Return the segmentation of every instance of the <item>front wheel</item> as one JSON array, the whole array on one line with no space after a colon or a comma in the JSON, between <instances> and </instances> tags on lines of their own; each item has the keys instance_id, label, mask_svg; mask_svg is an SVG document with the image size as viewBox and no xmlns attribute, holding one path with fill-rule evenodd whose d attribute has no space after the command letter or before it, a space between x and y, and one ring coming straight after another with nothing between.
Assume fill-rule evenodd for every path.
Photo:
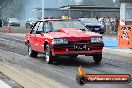
<instances>
[{"instance_id":1,"label":"front wheel","mask_svg":"<svg viewBox=\"0 0 132 88\"><path fill-rule=\"evenodd\" d=\"M102 60L102 54L97 54L93 56L93 61L94 59L95 63L100 63Z\"/></svg>"},{"instance_id":2,"label":"front wheel","mask_svg":"<svg viewBox=\"0 0 132 88\"><path fill-rule=\"evenodd\" d=\"M28 45L28 55L31 57L37 57L38 53L36 51L32 50L31 46L30 45L29 43Z\"/></svg>"},{"instance_id":3,"label":"front wheel","mask_svg":"<svg viewBox=\"0 0 132 88\"><path fill-rule=\"evenodd\" d=\"M46 45L45 54L46 61L48 64L52 64L53 62L53 58L50 46L48 45Z\"/></svg>"}]
</instances>

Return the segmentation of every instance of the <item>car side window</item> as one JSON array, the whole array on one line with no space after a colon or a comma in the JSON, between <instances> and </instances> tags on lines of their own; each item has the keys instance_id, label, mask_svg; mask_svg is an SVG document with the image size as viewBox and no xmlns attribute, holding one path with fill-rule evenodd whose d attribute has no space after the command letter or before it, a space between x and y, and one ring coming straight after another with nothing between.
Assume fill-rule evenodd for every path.
<instances>
[{"instance_id":1,"label":"car side window","mask_svg":"<svg viewBox=\"0 0 132 88\"><path fill-rule=\"evenodd\" d=\"M39 26L40 22L37 22L32 30L32 34L36 34L36 32Z\"/></svg>"},{"instance_id":2,"label":"car side window","mask_svg":"<svg viewBox=\"0 0 132 88\"><path fill-rule=\"evenodd\" d=\"M52 30L51 26L49 22L45 22L44 28L44 32L50 32Z\"/></svg>"},{"instance_id":3,"label":"car side window","mask_svg":"<svg viewBox=\"0 0 132 88\"><path fill-rule=\"evenodd\" d=\"M43 24L43 22L40 22L39 26L36 31L36 34L41 34L43 31L43 27L44 29Z\"/></svg>"}]
</instances>

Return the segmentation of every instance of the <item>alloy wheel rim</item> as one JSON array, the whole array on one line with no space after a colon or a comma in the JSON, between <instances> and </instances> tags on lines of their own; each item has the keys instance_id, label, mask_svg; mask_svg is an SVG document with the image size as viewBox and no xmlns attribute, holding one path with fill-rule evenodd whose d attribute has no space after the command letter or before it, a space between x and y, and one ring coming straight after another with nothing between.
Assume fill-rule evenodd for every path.
<instances>
[{"instance_id":1,"label":"alloy wheel rim","mask_svg":"<svg viewBox=\"0 0 132 88\"><path fill-rule=\"evenodd\" d=\"M46 61L49 62L49 54L47 50L46 51Z\"/></svg>"},{"instance_id":2,"label":"alloy wheel rim","mask_svg":"<svg viewBox=\"0 0 132 88\"><path fill-rule=\"evenodd\" d=\"M29 47L28 52L29 55L31 55L31 47Z\"/></svg>"}]
</instances>

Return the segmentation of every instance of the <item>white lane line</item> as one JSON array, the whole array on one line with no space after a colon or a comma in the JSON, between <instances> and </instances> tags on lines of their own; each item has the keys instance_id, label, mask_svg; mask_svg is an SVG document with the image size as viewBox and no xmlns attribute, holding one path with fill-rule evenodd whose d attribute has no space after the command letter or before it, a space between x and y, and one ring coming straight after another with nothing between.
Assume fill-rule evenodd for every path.
<instances>
[{"instance_id":1,"label":"white lane line","mask_svg":"<svg viewBox=\"0 0 132 88\"><path fill-rule=\"evenodd\" d=\"M1 80L0 81L0 88L12 88L10 86Z\"/></svg>"}]
</instances>

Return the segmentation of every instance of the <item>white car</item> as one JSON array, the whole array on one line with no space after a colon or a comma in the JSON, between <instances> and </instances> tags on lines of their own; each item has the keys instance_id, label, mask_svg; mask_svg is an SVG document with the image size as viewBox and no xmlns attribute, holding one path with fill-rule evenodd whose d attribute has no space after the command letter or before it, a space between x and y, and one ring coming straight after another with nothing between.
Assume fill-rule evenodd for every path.
<instances>
[{"instance_id":1,"label":"white car","mask_svg":"<svg viewBox=\"0 0 132 88\"><path fill-rule=\"evenodd\" d=\"M20 27L20 23L18 19L16 18L8 18L8 22L9 26L15 26Z\"/></svg>"},{"instance_id":2,"label":"white car","mask_svg":"<svg viewBox=\"0 0 132 88\"><path fill-rule=\"evenodd\" d=\"M104 32L104 25L99 22L96 18L78 18L85 24L86 28L87 28L91 31L93 32L97 32L103 34Z\"/></svg>"}]
</instances>

